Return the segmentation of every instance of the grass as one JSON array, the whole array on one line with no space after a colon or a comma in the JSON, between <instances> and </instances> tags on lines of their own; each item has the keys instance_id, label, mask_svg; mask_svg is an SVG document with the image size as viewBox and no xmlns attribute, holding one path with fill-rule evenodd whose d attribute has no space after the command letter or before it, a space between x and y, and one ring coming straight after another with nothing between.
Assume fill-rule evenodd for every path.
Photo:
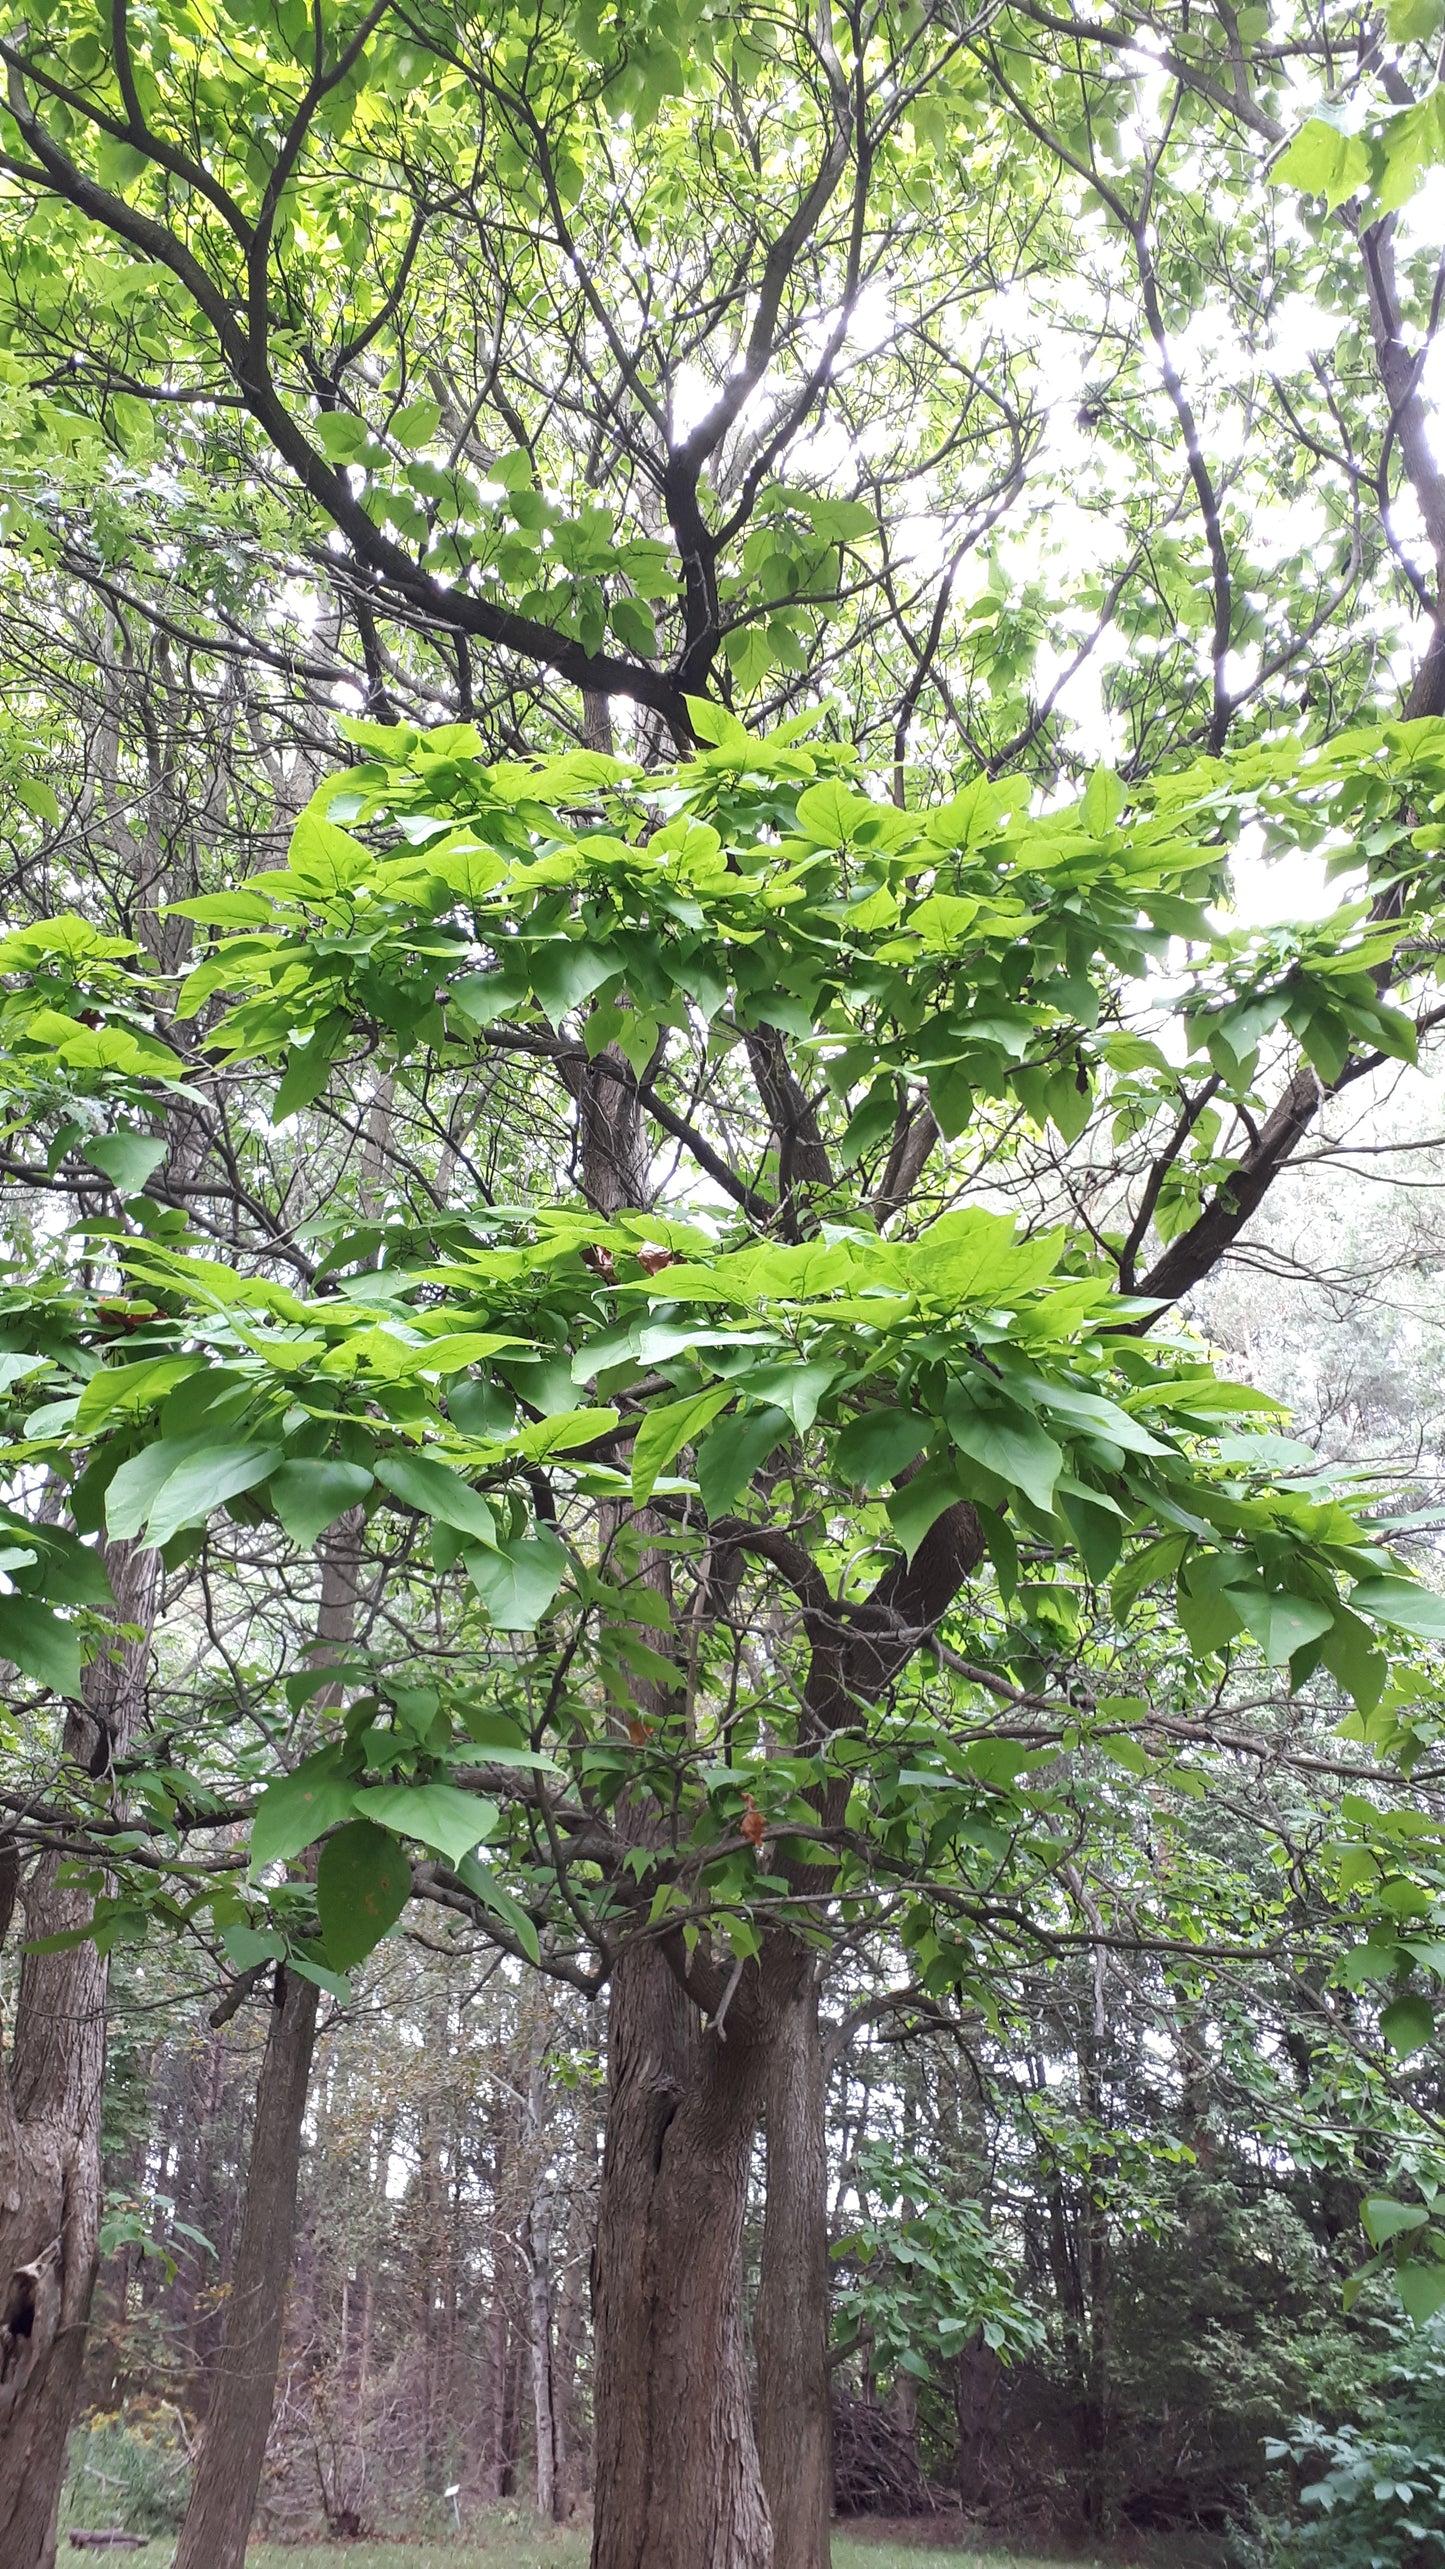
<instances>
[{"instance_id":1,"label":"grass","mask_svg":"<svg viewBox=\"0 0 1445 2569\"><path fill-rule=\"evenodd\" d=\"M550 2531L499 2519L495 2526L460 2542L434 2536L405 2544L385 2542L288 2546L252 2545L247 2552L247 2569L586 2569L589 2548L586 2533ZM1081 2561L1045 2563L1017 2553L906 2546L892 2538L879 2541L836 2538L833 2547L834 2569L937 2569L1102 2569L1102 2564ZM169 2538L152 2541L142 2549L112 2555L70 2553L62 2537L61 2558L112 2558L145 2569L169 2569L174 2549Z\"/></svg>"}]
</instances>

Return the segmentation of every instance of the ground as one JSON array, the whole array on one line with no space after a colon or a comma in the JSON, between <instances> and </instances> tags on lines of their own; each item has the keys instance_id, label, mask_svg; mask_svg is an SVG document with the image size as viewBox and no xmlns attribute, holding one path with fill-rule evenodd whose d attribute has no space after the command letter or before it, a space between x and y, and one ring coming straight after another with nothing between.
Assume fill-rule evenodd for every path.
<instances>
[{"instance_id":1,"label":"ground","mask_svg":"<svg viewBox=\"0 0 1445 2569\"><path fill-rule=\"evenodd\" d=\"M494 2528L467 2542L426 2538L404 2545L387 2543L315 2544L288 2546L253 2545L247 2552L247 2569L586 2569L588 2543L583 2533L549 2533L527 2524L499 2521ZM875 2540L835 2539L834 2569L924 2569L991 2569L1103 2569L1101 2564L1083 2560L1042 2562L1011 2551L946 2549L888 2537ZM153 2541L143 2549L112 2554L70 2553L62 2536L61 2557L75 2560L112 2558L140 2569L169 2569L173 2547L170 2539Z\"/></svg>"}]
</instances>

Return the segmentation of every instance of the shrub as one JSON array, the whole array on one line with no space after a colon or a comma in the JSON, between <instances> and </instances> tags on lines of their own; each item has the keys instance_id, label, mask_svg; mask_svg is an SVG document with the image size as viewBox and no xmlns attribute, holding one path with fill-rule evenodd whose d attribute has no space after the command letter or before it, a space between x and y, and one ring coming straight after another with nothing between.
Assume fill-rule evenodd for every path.
<instances>
[{"instance_id":1,"label":"shrub","mask_svg":"<svg viewBox=\"0 0 1445 2569\"><path fill-rule=\"evenodd\" d=\"M189 2489L190 2465L179 2423L172 2411L147 2401L93 2417L72 2433L63 2521L81 2526L114 2525L138 2534L163 2535L177 2531L184 2512Z\"/></svg>"},{"instance_id":2,"label":"shrub","mask_svg":"<svg viewBox=\"0 0 1445 2569\"><path fill-rule=\"evenodd\" d=\"M1330 2429L1308 2420L1297 2421L1286 2439L1267 2446L1271 2459L1291 2461L1300 2475L1297 2522L1283 2543L1284 2560L1336 2569L1436 2569L1445 2558L1445 2340L1434 2326L1401 2351L1392 2367L1387 2390L1360 2422Z\"/></svg>"}]
</instances>

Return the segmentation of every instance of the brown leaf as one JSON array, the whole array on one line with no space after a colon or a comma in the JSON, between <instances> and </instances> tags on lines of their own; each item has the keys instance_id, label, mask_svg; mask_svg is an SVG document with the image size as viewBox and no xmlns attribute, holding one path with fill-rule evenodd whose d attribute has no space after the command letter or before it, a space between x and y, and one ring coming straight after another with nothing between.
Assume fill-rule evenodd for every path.
<instances>
[{"instance_id":1,"label":"brown leaf","mask_svg":"<svg viewBox=\"0 0 1445 2569\"><path fill-rule=\"evenodd\" d=\"M637 1250L638 1263L646 1274L651 1276L680 1261L676 1253L656 1245L644 1245Z\"/></svg>"},{"instance_id":2,"label":"brown leaf","mask_svg":"<svg viewBox=\"0 0 1445 2569\"><path fill-rule=\"evenodd\" d=\"M744 1796L744 1814L740 1823L740 1834L749 1845L756 1849L762 1842L765 1832L765 1820L750 1793Z\"/></svg>"}]
</instances>

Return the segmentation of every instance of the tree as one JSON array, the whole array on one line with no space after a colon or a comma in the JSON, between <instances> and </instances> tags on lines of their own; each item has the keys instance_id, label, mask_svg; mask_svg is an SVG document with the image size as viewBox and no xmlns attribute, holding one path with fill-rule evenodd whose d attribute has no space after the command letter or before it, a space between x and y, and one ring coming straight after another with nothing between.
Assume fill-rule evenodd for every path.
<instances>
[{"instance_id":1,"label":"tree","mask_svg":"<svg viewBox=\"0 0 1445 2569\"><path fill-rule=\"evenodd\" d=\"M768 60L753 25L630 20L613 41L568 24L485 48L468 22L381 14L307 27L73 20L10 36L9 178L29 212L12 252L14 539L48 571L230 674L252 653L320 688L348 664L374 706L479 711L490 747L531 750L568 728L604 738L606 694L642 707L641 746L693 730L687 689L713 683L782 708L839 676L907 801L911 749L1052 781L1093 765L1067 684L1116 635L1127 647L1101 694L1129 778L1270 728L1374 713L1395 684L1386 651L1439 598L1439 513L1418 391L1439 300L1393 209L1431 126L1398 97L1377 139L1334 161L1312 125L1280 177L1365 190L1329 228L1286 218L1260 177L1283 132L1276 37L1177 24L1145 64L1124 35L1023 11L985 24L796 18ZM986 1074L1062 1139L1042 1153L963 1111L968 1060L893 1056L896 1159L868 1176L902 1221L941 1122L963 1171L1032 1205L1072 1196L1107 1242L1117 1208L1124 1284L1185 1291L1232 1247L1334 1084L1402 1030L1372 1011L1391 959L1361 942L1342 1009L1319 1003L1325 939L1256 962L1255 996L1280 975L1305 1052L1227 1127L1241 1062L1224 1031L1208 1078L1185 1090L1146 1060L1124 1075L1106 1177L1071 1055L1070 995L1045 1047ZM548 1112L562 1144L575 1111L584 1194L615 1212L657 1184L648 1146L660 1131L762 1226L809 1228L840 1134L788 1050L821 1036L805 989L792 1032L753 1026L704 1113L680 1080L682 1023L662 1065L564 1049ZM807 2406L808 2472L770 2470L777 2507L798 2495L817 2551L822 2423L815 1993L805 1955L783 1942L770 1998L774 2193L770 2235L788 2279L762 2299L764 2365ZM212 1160L160 1180L159 1192L266 1272L311 1281L289 1173L234 1130L224 1087L194 1117ZM407 1095L408 1137L390 1156L400 1195L448 1209L477 1099L450 1054ZM1344 312L1332 361L1284 369L1262 348L1255 273ZM292 1064L285 1100L374 1131L376 1098L344 1099L349 992ZM1065 486L1106 539L1021 570L997 530L1047 526ZM1077 352L1080 455L1044 437L1045 384L1062 345ZM1203 277L1237 344L1217 376L1179 357ZM341 611L316 627L276 594L326 546ZM864 1635L831 1675L853 1705L903 1676ZM941 318L1008 287L1024 315L975 349ZM529 1057L488 1033L488 1130L499 1131ZM978 1544L972 1531L954 1561L876 1601L926 1617ZM662 1971L648 1983L684 2087L699 2068ZM1429 76L1421 37L1368 54L1390 88ZM638 1581L665 1596L674 1530L655 1508ZM1287 59L1332 64L1334 30L1302 16ZM1409 807L1361 771L1373 826L1407 828ZM1310 525L1283 530L1272 500L1308 473ZM876 350L860 334L885 274L893 325ZM910 513L942 526L939 565L910 550ZM742 2074L723 2116L734 2139L755 2110ZM648 281L637 304L613 290L620 257ZM1433 708L1439 653L1427 653L1413 709ZM76 1191L76 1142L40 1182ZM755 1553L744 1599L788 1570ZM444 1094L446 1184L432 1150L435 1096ZM335 240L356 283L338 320ZM663 1011L707 1002L663 986ZM713 136L700 196L695 136ZM151 874L135 911L151 941Z\"/></svg>"},{"instance_id":2,"label":"tree","mask_svg":"<svg viewBox=\"0 0 1445 2569\"><path fill-rule=\"evenodd\" d=\"M16 534L140 620L159 615L180 647L243 652L325 683L347 659L290 601L254 616L257 557L340 598L373 709L479 715L493 751L538 747L538 727L579 730L578 690L689 739L686 693L728 692L773 718L837 686L856 736L887 757L1087 769L1079 691L1093 669L1119 765L1131 772L1274 723L1302 701L1334 726L1390 704L1412 624L1436 619L1445 526L1420 385L1438 321L1433 252L1400 212L1435 144L1431 42L1301 6L1278 33L1169 10L1151 34L1046 10L744 14L639 7L603 32L591 12L506 20L382 1L305 21L269 7L210 24L79 5L49 15L42 49L21 12L8 20L4 168L19 218L7 258ZM1315 118L1281 158L1291 115L1352 56L1366 130L1349 151ZM1411 712L1437 710L1433 644ZM134 486L164 454L171 472L141 500Z\"/></svg>"},{"instance_id":3,"label":"tree","mask_svg":"<svg viewBox=\"0 0 1445 2569\"><path fill-rule=\"evenodd\" d=\"M772 2542L742 2376L739 2234L755 2120L768 2113L773 2257L760 2286L759 2347L790 2343L801 2371L776 2397L813 2402L826 2350L781 2328L770 2295L808 2297L827 2234L817 2175L816 1964L831 1928L906 1893L905 1940L924 1991L971 1981L974 1941L1056 1895L1051 1792L1023 1759L972 1755L974 1678L960 1697L929 1647L945 1616L979 1640L1043 1560L1077 1555L1118 1606L1167 1581L1191 1648L1209 1658L1242 1633L1298 1681L1322 1660L1368 1710L1386 1670L1371 1633L1434 1629L1434 1602L1392 1571L1346 1506L1271 1488L1269 1443L1215 1439L1220 1420L1272 1404L1222 1382L1196 1348L1141 1336L1154 1305L1119 1292L1125 1230L1034 1231L956 1194L1043 1149L1045 1120L1083 1137L1095 1086L1115 1117L1160 1119L1166 1175L1200 1114L1198 1091L1135 1026L1138 981L1171 932L1197 946L1185 1019L1211 1095L1239 1101L1246 1167L1260 1042L1285 1025L1335 1084L1415 1039L1383 988L1429 962L1431 872L1408 837L1372 861L1388 924L1349 905L1319 927L1256 946L1214 937L1203 906L1245 816L1304 844L1332 841L1357 810L1428 811L1441 791L1435 726L1405 726L1313 754L1292 743L1125 791L1101 771L1081 802L1031 816L1012 787L975 784L938 809L902 813L850 782L847 754L787 732L764 742L697 706L719 740L670 779L594 758L486 769L466 735L360 726L361 764L323 786L282 870L182 907L220 938L186 979L182 1016L233 994L207 1040L221 1060L278 1059L277 1114L304 1113L359 1040L399 1093L472 1075L479 1048L576 1098L583 1178L610 1171L608 1207L424 1208L337 1239L306 1296L265 1277L264 1262L199 1256L141 1200L105 1236L129 1283L124 1353L20 1451L74 1469L73 1521L184 1559L218 1509L288 1545L358 1502L438 1637L426 1688L368 1655L353 1703L299 1768L266 1781L252 1827L258 1874L322 1837L314 1903L329 1966L357 1960L416 1889L560 1974L614 1988L608 2151L599 2228L597 2557L711 2558L721 2520L735 2558L767 2560ZM43 1048L126 1113L158 1100L159 1041L135 1035L136 971L74 923L21 932L4 950L16 1060ZM1165 1261L1242 1225L1217 1149L1187 1177ZM1025 1876L1003 1888L975 1840L985 1812L1031 1815ZM783 2558L825 2541L814 2471ZM223 1875L203 1895L217 1923L248 1918L255 1898ZM80 1364L97 1319L82 1299L62 1366ZM197 1783L213 1790L225 1753L196 1733ZM293 1937L305 1924L296 1886L268 1895ZM625 1211L634 1170L668 1210ZM653 1176L659 1135L690 1175ZM1071 1729L1130 1718L1107 1699ZM161 1787L194 1827L190 1783ZM665 2380L666 2407L627 2387Z\"/></svg>"}]
</instances>

